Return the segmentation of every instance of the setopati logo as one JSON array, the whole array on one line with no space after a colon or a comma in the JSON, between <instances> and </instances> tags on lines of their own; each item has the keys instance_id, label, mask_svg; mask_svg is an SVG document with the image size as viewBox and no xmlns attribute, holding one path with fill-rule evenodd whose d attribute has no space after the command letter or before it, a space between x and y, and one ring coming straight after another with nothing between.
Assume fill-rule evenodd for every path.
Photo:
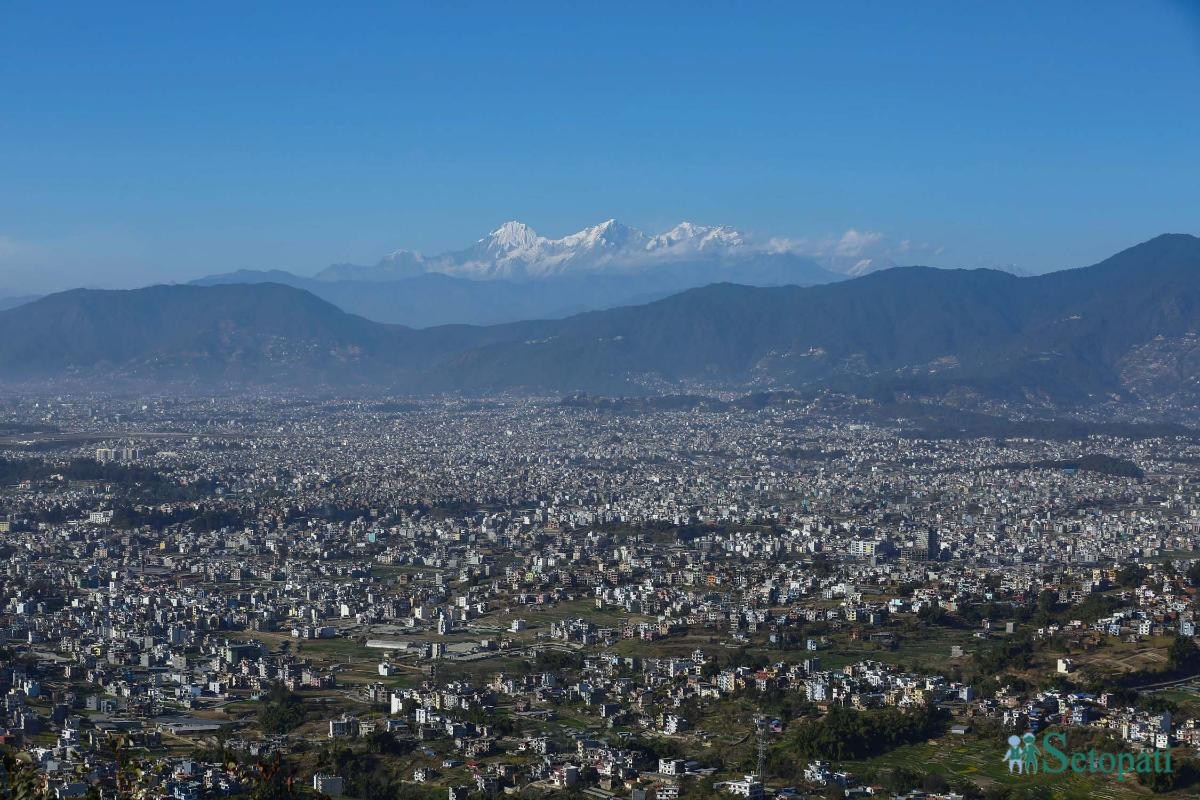
<instances>
[{"instance_id":1,"label":"setopati logo","mask_svg":"<svg viewBox=\"0 0 1200 800\"><path fill-rule=\"evenodd\" d=\"M1011 774L1027 775L1040 772L1054 774L1066 772L1116 774L1117 780L1123 780L1127 773L1171 773L1171 751L1155 749L1138 753L1128 752L1098 752L1094 750L1065 752L1066 737L1064 733L1047 732L1043 737L1039 748L1034 733L1028 732L1021 736L1012 735L1008 739L1008 748L1003 759L1007 764Z\"/></svg>"}]
</instances>

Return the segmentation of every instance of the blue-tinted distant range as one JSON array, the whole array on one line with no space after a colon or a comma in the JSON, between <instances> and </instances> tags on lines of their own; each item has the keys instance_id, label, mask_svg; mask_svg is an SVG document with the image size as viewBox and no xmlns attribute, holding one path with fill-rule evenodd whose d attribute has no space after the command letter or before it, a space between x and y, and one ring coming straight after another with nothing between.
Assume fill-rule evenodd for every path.
<instances>
[{"instance_id":1,"label":"blue-tinted distant range","mask_svg":"<svg viewBox=\"0 0 1200 800\"><path fill-rule=\"evenodd\" d=\"M757 243L732 226L680 223L658 234L649 234L611 219L557 239L546 238L522 222L507 221L467 248L428 256L409 250L396 250L373 265L335 264L308 278L279 270L244 270L202 278L192 283L203 285L274 282L305 289L345 310L374 320L420 327L449 323L492 324L526 319L559 318L580 312L649 301L686 289L724 282L754 286L817 285L897 265L894 257L927 255L932 249L901 242L880 249L876 236L851 231L833 241L795 242L779 239Z\"/></svg>"},{"instance_id":2,"label":"blue-tinted distant range","mask_svg":"<svg viewBox=\"0 0 1200 800\"><path fill-rule=\"evenodd\" d=\"M1200 238L1176 233L1154 238L1092 266L1024 278L1000 271L896 267L819 285L758 287L715 282L651 302L545 320L489 325L444 325L420 329L376 322L347 312L307 291L273 282L206 286L162 285L134 290L74 290L0 312L0 379L12 386L95 386L207 393L258 386L323 393L531 393L537 395L583 392L627 395L716 391L793 392L839 391L885 398L949 398L1077 408L1112 403L1164 408L1200 401ZM609 277L628 279L627 270L719 270L729 263L727 254L630 264L627 254L611 262L601 242L612 225L570 242L547 241L518 226L506 226L471 250L432 259L446 268L489 275L522 275L474 281L479 287L526 286ZM378 281L424 268L428 261L406 254L369 269L333 267L333 279L351 271L362 281L314 280L315 285L352 283L377 289L418 280L471 281L434 272ZM694 233L691 251L739 252L738 236L727 228ZM626 231L609 252L654 253L656 239ZM775 262L761 253L746 257L754 264ZM804 265L783 259L781 268L804 269ZM543 277L577 271L578 277Z\"/></svg>"}]
</instances>

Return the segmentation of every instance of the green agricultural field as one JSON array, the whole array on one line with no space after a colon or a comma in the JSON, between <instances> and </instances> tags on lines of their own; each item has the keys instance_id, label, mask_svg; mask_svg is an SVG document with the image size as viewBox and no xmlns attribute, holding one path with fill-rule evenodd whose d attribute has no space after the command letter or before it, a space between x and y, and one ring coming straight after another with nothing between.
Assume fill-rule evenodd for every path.
<instances>
[{"instance_id":1,"label":"green agricultural field","mask_svg":"<svg viewBox=\"0 0 1200 800\"><path fill-rule=\"evenodd\" d=\"M348 663L352 658L356 661L365 660L380 661L381 652L372 650L352 639L338 637L329 639L298 640L293 645L292 649L298 656L341 663Z\"/></svg>"},{"instance_id":2,"label":"green agricultural field","mask_svg":"<svg viewBox=\"0 0 1200 800\"><path fill-rule=\"evenodd\" d=\"M821 659L823 668L837 668L864 660L874 660L943 674L955 664L966 664L971 653L987 645L985 641L974 638L971 631L940 627L929 627L916 631L894 630L894 647L865 638L854 642L847 633L837 633L830 637L830 646L816 653ZM960 645L968 657L951 659L951 647ZM808 652L799 657L808 657Z\"/></svg>"},{"instance_id":3,"label":"green agricultural field","mask_svg":"<svg viewBox=\"0 0 1200 800\"><path fill-rule=\"evenodd\" d=\"M532 670L532 658L497 655L489 658L469 661L461 661L446 659L435 662L421 662L425 664L435 664L439 680L446 681L463 679L481 683L502 672L509 673L527 672Z\"/></svg>"},{"instance_id":4,"label":"green agricultural field","mask_svg":"<svg viewBox=\"0 0 1200 800\"><path fill-rule=\"evenodd\" d=\"M1200 691L1193 688L1175 687L1153 692L1154 697L1176 703L1181 709L1185 709L1192 713L1200 712Z\"/></svg>"},{"instance_id":5,"label":"green agricultural field","mask_svg":"<svg viewBox=\"0 0 1200 800\"><path fill-rule=\"evenodd\" d=\"M893 768L944 775L947 779L962 778L985 788L998 784L1010 787L1046 787L1057 800L1118 800L1122 798L1145 798L1154 796L1131 775L1119 783L1115 777L1097 774L1063 774L1039 773L1024 776L1010 774L1003 760L1006 745L1001 741L946 736L940 739L921 744L900 747L882 756L858 762L843 762L840 766L852 772ZM1186 790L1167 796L1176 797L1188 796Z\"/></svg>"},{"instance_id":6,"label":"green agricultural field","mask_svg":"<svg viewBox=\"0 0 1200 800\"><path fill-rule=\"evenodd\" d=\"M829 635L829 644L813 654L796 645L786 649L768 645L766 637L760 634L744 645L733 645L727 631L697 627L684 636L673 636L651 642L628 640L618 642L610 649L623 655L638 655L646 657L688 657L697 647L720 661L723 655L745 648L748 656L764 658L767 663L781 662L792 663L814 656L820 657L824 669L835 669L864 660L875 660L943 674L955 664L967 664L971 653L985 646L986 642L972 637L972 631L939 627L924 628L914 631L896 628L864 629L864 633L892 633L894 645L865 638L853 641L849 632L839 632ZM950 653L953 645L961 645L966 655L963 659L952 659Z\"/></svg>"},{"instance_id":7,"label":"green agricultural field","mask_svg":"<svg viewBox=\"0 0 1200 800\"><path fill-rule=\"evenodd\" d=\"M508 623L514 619L524 619L532 627L543 627L547 629L551 623L569 618L581 618L586 619L601 627L614 627L625 621L645 621L653 618L644 615L632 614L620 607L609 607L597 609L593 598L583 598L563 602L550 606L512 606L506 611L491 612L478 621L483 624L492 624L507 629Z\"/></svg>"},{"instance_id":8,"label":"green agricultural field","mask_svg":"<svg viewBox=\"0 0 1200 800\"><path fill-rule=\"evenodd\" d=\"M1085 652L1075 647L1068 651L1054 646L1058 643L1053 641L1045 652L1045 658L1039 660L1039 664L1052 669L1052 659L1060 655L1069 655L1080 669L1087 667L1094 669L1102 674L1119 675L1130 672L1151 671L1165 669L1168 661L1167 652L1171 642L1170 637L1147 637L1136 642L1129 642L1114 636L1103 636L1099 646Z\"/></svg>"}]
</instances>

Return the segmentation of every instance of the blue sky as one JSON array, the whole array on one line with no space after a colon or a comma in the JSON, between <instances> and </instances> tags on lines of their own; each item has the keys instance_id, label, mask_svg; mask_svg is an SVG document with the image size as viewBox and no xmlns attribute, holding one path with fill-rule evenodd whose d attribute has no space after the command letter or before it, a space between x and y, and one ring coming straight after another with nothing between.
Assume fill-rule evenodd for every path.
<instances>
[{"instance_id":1,"label":"blue sky","mask_svg":"<svg viewBox=\"0 0 1200 800\"><path fill-rule=\"evenodd\" d=\"M1163 231L1200 233L1200 3L1193 1L1091 2L617 3L286 3L7 3L0 27L0 293L183 280L238 268L280 268L308 274L332 262L370 263L399 246L431 252L465 245L511 217L554 237L610 217L653 231L683 220L736 225L760 237L833 238L850 229L928 244L916 260L946 265L1014 265L1029 272L1089 263Z\"/></svg>"}]
</instances>

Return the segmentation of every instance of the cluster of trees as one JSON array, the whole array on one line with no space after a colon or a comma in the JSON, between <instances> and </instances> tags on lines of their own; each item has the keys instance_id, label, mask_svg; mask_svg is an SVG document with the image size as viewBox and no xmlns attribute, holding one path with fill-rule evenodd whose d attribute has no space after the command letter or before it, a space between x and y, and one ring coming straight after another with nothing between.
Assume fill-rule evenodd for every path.
<instances>
[{"instance_id":1,"label":"cluster of trees","mask_svg":"<svg viewBox=\"0 0 1200 800\"><path fill-rule=\"evenodd\" d=\"M1096 593L1090 594L1079 604L1059 603L1057 591L1047 589L1039 594L1036 612L1028 615L1024 619L1039 627L1054 622L1064 623L1076 619L1086 622L1093 622L1102 617L1109 616L1118 609L1130 605L1129 601L1122 600L1118 595ZM1119 573L1118 580L1129 581L1131 576L1128 572ZM1138 574L1134 579L1140 585L1142 575ZM1135 565L1131 565L1136 569L1140 569Z\"/></svg>"},{"instance_id":2,"label":"cluster of trees","mask_svg":"<svg viewBox=\"0 0 1200 800\"><path fill-rule=\"evenodd\" d=\"M930 604L926 604L917 612L917 617L920 621L929 625L947 627L961 627L962 623L951 615L946 609L938 605Z\"/></svg>"},{"instance_id":3,"label":"cluster of trees","mask_svg":"<svg viewBox=\"0 0 1200 800\"><path fill-rule=\"evenodd\" d=\"M394 797L402 784L383 766L373 752L362 753L345 746L334 746L322 750L318 755L314 770L342 776L346 782L346 793L352 797L371 798ZM392 735L384 734L394 739ZM372 743L368 743L369 750Z\"/></svg>"},{"instance_id":4,"label":"cluster of trees","mask_svg":"<svg viewBox=\"0 0 1200 800\"><path fill-rule=\"evenodd\" d=\"M1122 567L1118 570L1116 578L1117 584L1123 588L1131 589L1141 586L1149 572L1145 567L1135 563L1131 563Z\"/></svg>"},{"instance_id":5,"label":"cluster of trees","mask_svg":"<svg viewBox=\"0 0 1200 800\"><path fill-rule=\"evenodd\" d=\"M778 687L773 687L765 692L754 692L754 699L760 712L766 715L783 720L793 720L802 717L817 716L819 712L816 705L807 699L803 694L791 691L786 691Z\"/></svg>"},{"instance_id":6,"label":"cluster of trees","mask_svg":"<svg viewBox=\"0 0 1200 800\"><path fill-rule=\"evenodd\" d=\"M35 459L8 459L0 458L0 485L6 485L18 483L27 480L40 480L51 474L50 468L42 461Z\"/></svg>"},{"instance_id":7,"label":"cluster of trees","mask_svg":"<svg viewBox=\"0 0 1200 800\"><path fill-rule=\"evenodd\" d=\"M1112 614L1119 609L1131 604L1114 594L1092 593L1078 604L1060 603L1058 593L1050 588L1040 592L1035 605L1023 605L991 603L973 607L963 612L964 618L971 620L986 618L994 620L1010 620L1042 628L1054 622L1063 623L1073 620L1092 622ZM1129 581L1134 581L1133 586L1140 585L1143 573L1139 572L1142 568L1134 564L1119 573L1119 579L1125 587Z\"/></svg>"},{"instance_id":8,"label":"cluster of trees","mask_svg":"<svg viewBox=\"0 0 1200 800\"><path fill-rule=\"evenodd\" d=\"M1177 636L1168 650L1168 664L1172 670L1183 675L1188 675L1200 672L1200 649L1190 637L1182 636Z\"/></svg>"},{"instance_id":9,"label":"cluster of trees","mask_svg":"<svg viewBox=\"0 0 1200 800\"><path fill-rule=\"evenodd\" d=\"M1171 423L1105 422L1085 422L1071 419L1017 420L924 403L882 401L873 411L873 419L884 423L900 419L920 430L901 431L901 435L908 438L945 439L971 439L994 436L1002 445L1006 438L1030 438L1042 440L1063 441L1085 440L1094 435L1108 435L1124 438L1138 439L1181 436L1195 438L1198 432L1181 424Z\"/></svg>"},{"instance_id":10,"label":"cluster of trees","mask_svg":"<svg viewBox=\"0 0 1200 800\"><path fill-rule=\"evenodd\" d=\"M58 465L39 459L0 459L0 486L28 480L37 481L48 479L52 475L61 475L68 480L85 481L102 481L119 485L134 494L157 502L195 500L210 496L215 486L211 481L200 481L186 485L179 484L156 470L142 466L112 463L102 463L90 458L76 458L64 465Z\"/></svg>"},{"instance_id":11,"label":"cluster of trees","mask_svg":"<svg viewBox=\"0 0 1200 800\"><path fill-rule=\"evenodd\" d=\"M33 765L29 758L5 751L0 762L0 797L16 800L50 800L53 796L45 773Z\"/></svg>"},{"instance_id":12,"label":"cluster of trees","mask_svg":"<svg viewBox=\"0 0 1200 800\"><path fill-rule=\"evenodd\" d=\"M1111 614L1129 603L1112 594L1092 594L1076 605L1059 603L1057 593L1047 589L1039 595L1036 606L1002 602L991 602L964 607L954 614L939 606L925 604L916 615L918 620L927 625L961 629L975 629L983 619L997 621L1012 621L1022 624L1028 623L1040 627L1050 623L1078 619L1089 622ZM1128 587L1140 585L1145 572L1139 565L1129 565L1118 575L1122 586ZM1196 575L1200 580L1200 569Z\"/></svg>"},{"instance_id":13,"label":"cluster of trees","mask_svg":"<svg viewBox=\"0 0 1200 800\"><path fill-rule=\"evenodd\" d=\"M298 800L302 795L300 786L294 771L277 753L272 759L258 762L255 766L242 772L249 785L248 797L252 800Z\"/></svg>"},{"instance_id":14,"label":"cluster of trees","mask_svg":"<svg viewBox=\"0 0 1200 800\"><path fill-rule=\"evenodd\" d=\"M275 684L261 702L257 717L259 726L264 732L280 734L289 732L303 723L306 716L302 698L281 684Z\"/></svg>"},{"instance_id":15,"label":"cluster of trees","mask_svg":"<svg viewBox=\"0 0 1200 800\"><path fill-rule=\"evenodd\" d=\"M224 528L238 528L246 525L246 519L240 512L230 509L214 508L197 510L190 507L179 508L169 512L162 511L158 506L146 505L121 504L114 507L112 526L119 529L147 526L160 530L171 525L186 523L194 530L203 532L214 531Z\"/></svg>"},{"instance_id":16,"label":"cluster of trees","mask_svg":"<svg viewBox=\"0 0 1200 800\"><path fill-rule=\"evenodd\" d=\"M1194 760L1177 758L1172 760L1172 772L1162 772L1138 773L1138 782L1156 793L1165 793L1191 787L1200 782L1200 768Z\"/></svg>"},{"instance_id":17,"label":"cluster of trees","mask_svg":"<svg viewBox=\"0 0 1200 800\"><path fill-rule=\"evenodd\" d=\"M1013 668L1020 669L1025 668L1034 652L1034 645L1028 635L1014 635L1001 640L992 646L982 650L975 654L975 663L978 670L985 675L996 675Z\"/></svg>"},{"instance_id":18,"label":"cluster of trees","mask_svg":"<svg viewBox=\"0 0 1200 800\"><path fill-rule=\"evenodd\" d=\"M902 745L922 742L942 734L947 715L934 707L908 710L893 708L863 711L836 706L821 719L804 721L795 726L773 755L772 774L785 774L775 770L794 771L806 759L821 759L833 761L856 760L877 756Z\"/></svg>"},{"instance_id":19,"label":"cluster of trees","mask_svg":"<svg viewBox=\"0 0 1200 800\"><path fill-rule=\"evenodd\" d=\"M584 660L582 654L570 651L543 648L538 651L535 658L535 670L541 672L555 672L570 669L577 669L582 668Z\"/></svg>"},{"instance_id":20,"label":"cluster of trees","mask_svg":"<svg viewBox=\"0 0 1200 800\"><path fill-rule=\"evenodd\" d=\"M1108 475L1118 477L1129 477L1142 480L1145 476L1144 471L1130 460L1101 454L1088 454L1077 459L1065 460L1042 460L1031 462L1003 462L982 467L977 471L994 470L1017 471L1034 470L1074 470Z\"/></svg>"},{"instance_id":21,"label":"cluster of trees","mask_svg":"<svg viewBox=\"0 0 1200 800\"><path fill-rule=\"evenodd\" d=\"M321 505L303 508L290 508L285 517L285 524L292 524L310 519L318 519L328 522L351 522L357 519L369 517L371 509L362 505L335 503L326 503Z\"/></svg>"},{"instance_id":22,"label":"cluster of trees","mask_svg":"<svg viewBox=\"0 0 1200 800\"><path fill-rule=\"evenodd\" d=\"M494 709L485 710L477 706L462 712L462 716L464 720L481 726L486 724L490 726L494 734L498 736L510 736L520 734L526 727L526 723L520 718L504 712L499 712Z\"/></svg>"},{"instance_id":23,"label":"cluster of trees","mask_svg":"<svg viewBox=\"0 0 1200 800\"><path fill-rule=\"evenodd\" d=\"M631 748L645 752L650 760L656 764L659 759L682 758L688 755L681 743L676 739L654 736L635 736L627 742Z\"/></svg>"}]
</instances>

